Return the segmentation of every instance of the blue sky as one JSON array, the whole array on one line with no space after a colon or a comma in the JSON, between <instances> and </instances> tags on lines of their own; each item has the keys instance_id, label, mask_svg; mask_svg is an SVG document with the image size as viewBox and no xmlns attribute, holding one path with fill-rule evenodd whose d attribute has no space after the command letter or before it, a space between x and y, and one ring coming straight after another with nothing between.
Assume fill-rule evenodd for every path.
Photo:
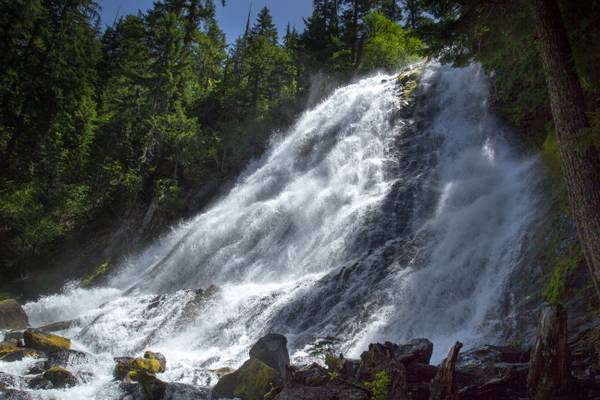
<instances>
[{"instance_id":1,"label":"blue sky","mask_svg":"<svg viewBox=\"0 0 600 400\"><path fill-rule=\"evenodd\" d=\"M281 36L285 31L285 27L289 23L300 31L304 28L303 19L312 13L312 0L227 0L227 6L223 8L219 5L217 16L221 29L225 32L229 43L233 42L243 31L250 6L252 2L252 21L254 21L257 13L265 4L271 11L274 21L278 27ZM98 0L98 4L102 7L101 17L103 25L111 25L117 15L123 15L135 13L140 9L143 11L153 6L153 0Z\"/></svg>"}]
</instances>

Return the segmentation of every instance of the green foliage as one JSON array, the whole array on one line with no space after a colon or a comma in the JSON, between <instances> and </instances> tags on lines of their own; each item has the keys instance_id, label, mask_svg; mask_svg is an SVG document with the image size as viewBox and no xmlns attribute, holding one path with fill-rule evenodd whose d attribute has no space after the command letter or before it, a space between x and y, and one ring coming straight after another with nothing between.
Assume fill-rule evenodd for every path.
<instances>
[{"instance_id":1,"label":"green foliage","mask_svg":"<svg viewBox=\"0 0 600 400\"><path fill-rule=\"evenodd\" d=\"M364 383L367 388L373 393L372 400L386 400L388 397L388 391L389 379L388 374L384 371L380 371L375 374L375 377L372 381L368 381Z\"/></svg>"},{"instance_id":2,"label":"green foliage","mask_svg":"<svg viewBox=\"0 0 600 400\"><path fill-rule=\"evenodd\" d=\"M423 46L420 40L411 35L397 24L387 18L381 13L376 11L365 17L365 21L367 38L363 50L360 68L368 71L380 68L390 70L394 70L412 61L416 61L416 56L421 50Z\"/></svg>"},{"instance_id":3,"label":"green foliage","mask_svg":"<svg viewBox=\"0 0 600 400\"><path fill-rule=\"evenodd\" d=\"M329 371L328 373L328 377L330 381L333 381L339 378L340 376L339 372L335 371Z\"/></svg>"}]
</instances>

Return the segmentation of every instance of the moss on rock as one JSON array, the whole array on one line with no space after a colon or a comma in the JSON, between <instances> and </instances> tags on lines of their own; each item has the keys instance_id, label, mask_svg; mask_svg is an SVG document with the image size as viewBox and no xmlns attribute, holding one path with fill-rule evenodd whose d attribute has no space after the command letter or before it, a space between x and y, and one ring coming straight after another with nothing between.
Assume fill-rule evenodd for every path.
<instances>
[{"instance_id":1,"label":"moss on rock","mask_svg":"<svg viewBox=\"0 0 600 400\"><path fill-rule=\"evenodd\" d=\"M27 329L24 333L24 341L26 347L46 352L50 352L65 349L67 350L71 348L71 340L54 334L47 333L34 329Z\"/></svg>"},{"instance_id":2,"label":"moss on rock","mask_svg":"<svg viewBox=\"0 0 600 400\"><path fill-rule=\"evenodd\" d=\"M54 388L63 388L75 386L77 383L77 381L73 374L67 370L61 367L57 366L53 366L43 373L42 377L52 383Z\"/></svg>"},{"instance_id":3,"label":"moss on rock","mask_svg":"<svg viewBox=\"0 0 600 400\"><path fill-rule=\"evenodd\" d=\"M135 358L123 357L115 359L116 363L113 373L115 379L120 380L126 379L130 381L137 382L146 374L151 374L153 375L160 372L164 372L164 367L166 367L166 360L164 366L161 366L161 362L157 359L141 358Z\"/></svg>"},{"instance_id":4,"label":"moss on rock","mask_svg":"<svg viewBox=\"0 0 600 400\"><path fill-rule=\"evenodd\" d=\"M98 280L106 275L110 271L111 267L111 261L106 261L98 266L96 269L81 280L80 285L85 288L89 287L95 284Z\"/></svg>"},{"instance_id":5,"label":"moss on rock","mask_svg":"<svg viewBox=\"0 0 600 400\"><path fill-rule=\"evenodd\" d=\"M256 359L249 359L237 370L230 374L224 375L213 389L212 394L212 399L227 398L239 398L245 400L262 400L266 394L270 392L272 385L277 376L277 372L266 364Z\"/></svg>"}]
</instances>

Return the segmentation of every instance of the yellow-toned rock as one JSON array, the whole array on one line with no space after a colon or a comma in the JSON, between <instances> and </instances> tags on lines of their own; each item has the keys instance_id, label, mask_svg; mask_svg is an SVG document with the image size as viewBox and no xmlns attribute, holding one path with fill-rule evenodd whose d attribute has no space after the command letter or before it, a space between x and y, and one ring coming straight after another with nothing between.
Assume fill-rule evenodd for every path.
<instances>
[{"instance_id":1,"label":"yellow-toned rock","mask_svg":"<svg viewBox=\"0 0 600 400\"><path fill-rule=\"evenodd\" d=\"M24 332L24 341L26 347L46 352L50 352L65 349L71 349L71 340L60 336L44 332L34 329L29 329Z\"/></svg>"},{"instance_id":2,"label":"yellow-toned rock","mask_svg":"<svg viewBox=\"0 0 600 400\"><path fill-rule=\"evenodd\" d=\"M0 360L8 362L21 360L25 357L40 358L41 354L37 351L31 349L18 347L15 343L11 342L0 342Z\"/></svg>"},{"instance_id":3,"label":"yellow-toned rock","mask_svg":"<svg viewBox=\"0 0 600 400\"><path fill-rule=\"evenodd\" d=\"M166 358L163 354L155 352L150 351L146 351L144 354L144 359L156 360L160 363L160 368L158 372L163 373L161 372L165 372L166 368Z\"/></svg>"},{"instance_id":4,"label":"yellow-toned rock","mask_svg":"<svg viewBox=\"0 0 600 400\"><path fill-rule=\"evenodd\" d=\"M157 373L161 372L161 365L160 361L156 359L140 358L121 357L115 359L116 363L113 373L115 379L122 380L126 378L131 381L138 381L143 376L148 373L153 375Z\"/></svg>"}]
</instances>

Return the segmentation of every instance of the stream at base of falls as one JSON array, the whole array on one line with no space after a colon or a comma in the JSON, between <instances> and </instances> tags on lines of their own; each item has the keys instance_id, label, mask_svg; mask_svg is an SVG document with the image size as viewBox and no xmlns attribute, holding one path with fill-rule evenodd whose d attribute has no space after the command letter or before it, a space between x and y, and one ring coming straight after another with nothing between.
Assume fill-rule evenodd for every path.
<instances>
[{"instance_id":1,"label":"stream at base of falls","mask_svg":"<svg viewBox=\"0 0 600 400\"><path fill-rule=\"evenodd\" d=\"M378 74L339 88L315 107L304 112L287 132L277 136L267 152L246 169L230 192L199 215L174 227L146 250L127 259L105 285L85 290L73 282L61 292L24 305L33 327L68 319L76 322L60 334L73 339L73 348L94 354L94 362L75 368L74 373L87 377L82 384L70 389L35 391L42 399L119 399L119 388L112 380L113 356L137 356L147 349L165 354L169 366L160 379L207 387L216 384L215 368L239 367L258 338L272 331L286 335L292 361L309 362L308 348L317 340L330 336L339 339L339 352L355 358L373 341L401 341L424 336L434 343L433 362L438 362L457 339L469 346L498 340L501 328L510 322L510 311L498 304L527 294L510 292L506 281L521 265L524 237L538 216L541 173L536 157L520 155L511 142L512 134L490 110L486 77L480 67L455 68L431 64L415 67L423 72L413 100L407 103L401 96L402 88L395 75ZM23 376L33 360L0 364L1 371Z\"/></svg>"}]
</instances>

